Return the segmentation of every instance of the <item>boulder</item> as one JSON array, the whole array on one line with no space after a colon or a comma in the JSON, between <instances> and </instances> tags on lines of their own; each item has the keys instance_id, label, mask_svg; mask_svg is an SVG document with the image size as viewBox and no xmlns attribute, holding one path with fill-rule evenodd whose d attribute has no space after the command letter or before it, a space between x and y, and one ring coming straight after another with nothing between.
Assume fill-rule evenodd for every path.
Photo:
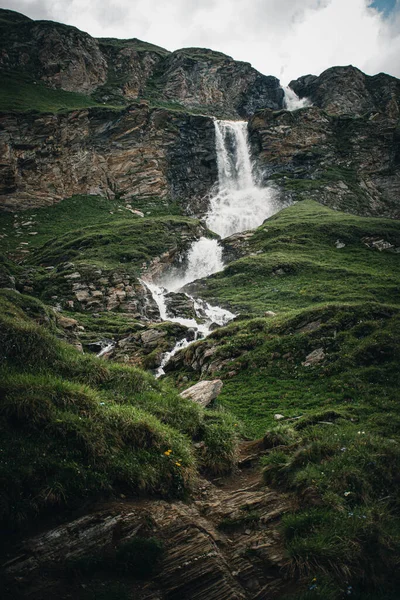
<instances>
[{"instance_id":1,"label":"boulder","mask_svg":"<svg viewBox=\"0 0 400 600\"><path fill-rule=\"evenodd\" d=\"M325 357L325 353L323 348L322 347L315 350L306 356L306 360L301 364L306 367L315 365L322 361Z\"/></svg>"},{"instance_id":2,"label":"boulder","mask_svg":"<svg viewBox=\"0 0 400 600\"><path fill-rule=\"evenodd\" d=\"M207 407L220 393L224 384L221 380L217 379L218 380L206 381L201 381L187 389L183 391L180 395L182 398L186 398L191 400L203 407Z\"/></svg>"}]
</instances>

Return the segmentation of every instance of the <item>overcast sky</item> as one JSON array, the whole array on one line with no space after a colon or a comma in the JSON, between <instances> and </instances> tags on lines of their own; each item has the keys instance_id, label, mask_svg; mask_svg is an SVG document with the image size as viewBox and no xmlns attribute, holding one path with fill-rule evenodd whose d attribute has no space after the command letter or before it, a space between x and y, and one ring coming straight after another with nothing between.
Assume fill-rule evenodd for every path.
<instances>
[{"instance_id":1,"label":"overcast sky","mask_svg":"<svg viewBox=\"0 0 400 600\"><path fill-rule=\"evenodd\" d=\"M329 66L353 64L371 75L381 71L400 77L400 0L17 0L3 1L1 6L19 11L34 19L48 19L74 25L96 37L138 38L164 47L170 50L191 46L208 47L229 54L236 59L250 62L261 72L279 77L284 85L295 78L308 73L319 74Z\"/></svg>"}]
</instances>

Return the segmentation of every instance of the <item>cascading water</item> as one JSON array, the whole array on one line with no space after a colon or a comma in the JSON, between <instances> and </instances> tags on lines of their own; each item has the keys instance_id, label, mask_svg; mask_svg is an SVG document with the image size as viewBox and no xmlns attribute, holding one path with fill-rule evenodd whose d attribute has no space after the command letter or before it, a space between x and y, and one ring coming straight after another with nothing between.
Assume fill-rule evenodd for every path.
<instances>
[{"instance_id":1,"label":"cascading water","mask_svg":"<svg viewBox=\"0 0 400 600\"><path fill-rule=\"evenodd\" d=\"M280 207L277 201L276 194L272 187L262 187L257 184L254 176L247 133L247 121L226 121L214 120L218 171L218 186L215 193L210 199L210 207L205 219L208 228L224 238L233 234L258 227L266 219L278 211ZM203 321L199 325L195 319L186 319L175 317L169 318L165 297L168 292L176 292L192 281L206 277L223 269L222 248L217 240L204 237L193 243L190 249L183 269L173 269L159 280L157 286L154 282L142 281L150 292L159 309L161 319L180 323L195 330L195 339L209 335L212 324L223 325L230 321L236 315L220 307L213 307L203 301L193 299L196 314ZM179 341L171 352L165 354L157 375L164 374L163 368L175 353L189 344L188 340L184 339Z\"/></svg>"},{"instance_id":2,"label":"cascading water","mask_svg":"<svg viewBox=\"0 0 400 600\"><path fill-rule=\"evenodd\" d=\"M275 191L270 187L262 187L257 184L254 176L247 133L247 122L241 121L215 121L216 145L219 179L217 192L210 200L210 208L206 218L207 227L224 238L233 234L258 227L267 218L273 215L278 209Z\"/></svg>"},{"instance_id":3,"label":"cascading water","mask_svg":"<svg viewBox=\"0 0 400 600\"><path fill-rule=\"evenodd\" d=\"M288 86L282 88L284 92L284 102L286 110L290 111L294 111L302 108L307 107L312 105L311 101L307 98L300 99L294 91Z\"/></svg>"}]
</instances>

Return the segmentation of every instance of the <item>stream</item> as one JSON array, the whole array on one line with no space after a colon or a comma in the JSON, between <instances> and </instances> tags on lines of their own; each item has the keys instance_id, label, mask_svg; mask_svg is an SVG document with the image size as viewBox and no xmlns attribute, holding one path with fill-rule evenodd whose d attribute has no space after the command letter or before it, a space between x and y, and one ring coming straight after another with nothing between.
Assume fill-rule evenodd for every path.
<instances>
[{"instance_id":1,"label":"stream","mask_svg":"<svg viewBox=\"0 0 400 600\"><path fill-rule=\"evenodd\" d=\"M223 239L237 233L257 228L268 218L282 208L275 191L272 186L262 186L257 183L251 159L246 121L238 121L214 120L218 173L218 183L210 201L209 209L205 219L207 227ZM223 250L219 240L203 237L193 243L188 252L184 267L180 269L173 267L156 281L140 280L151 294L158 308L161 320L179 323L194 330L194 340L189 342L186 338L179 340L173 349L163 355L161 364L156 374L157 377L163 375L165 366L176 353L198 339L206 337L217 326L225 325L237 315L219 306L212 306L205 301L187 296L193 301L196 315L199 320L169 316L165 295L171 292L177 293L186 285L198 279L205 278L224 269L222 254Z\"/></svg>"}]
</instances>

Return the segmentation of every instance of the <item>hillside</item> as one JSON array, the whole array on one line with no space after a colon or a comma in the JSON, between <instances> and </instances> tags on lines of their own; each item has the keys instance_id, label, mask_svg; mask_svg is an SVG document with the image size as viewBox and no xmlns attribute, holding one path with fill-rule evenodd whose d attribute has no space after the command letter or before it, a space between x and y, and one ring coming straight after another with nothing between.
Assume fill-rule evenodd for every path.
<instances>
[{"instance_id":1,"label":"hillside","mask_svg":"<svg viewBox=\"0 0 400 600\"><path fill-rule=\"evenodd\" d=\"M400 547L399 501L400 431L399 412L400 304L400 81L387 75L368 76L353 67L332 67L319 76L305 75L289 84L296 95L290 110L279 80L211 49L186 48L173 52L137 39L94 38L76 28L0 10L0 326L0 517L2 532L0 581L6 599L151 600L344 600L398 600Z\"/></svg>"}]
</instances>

